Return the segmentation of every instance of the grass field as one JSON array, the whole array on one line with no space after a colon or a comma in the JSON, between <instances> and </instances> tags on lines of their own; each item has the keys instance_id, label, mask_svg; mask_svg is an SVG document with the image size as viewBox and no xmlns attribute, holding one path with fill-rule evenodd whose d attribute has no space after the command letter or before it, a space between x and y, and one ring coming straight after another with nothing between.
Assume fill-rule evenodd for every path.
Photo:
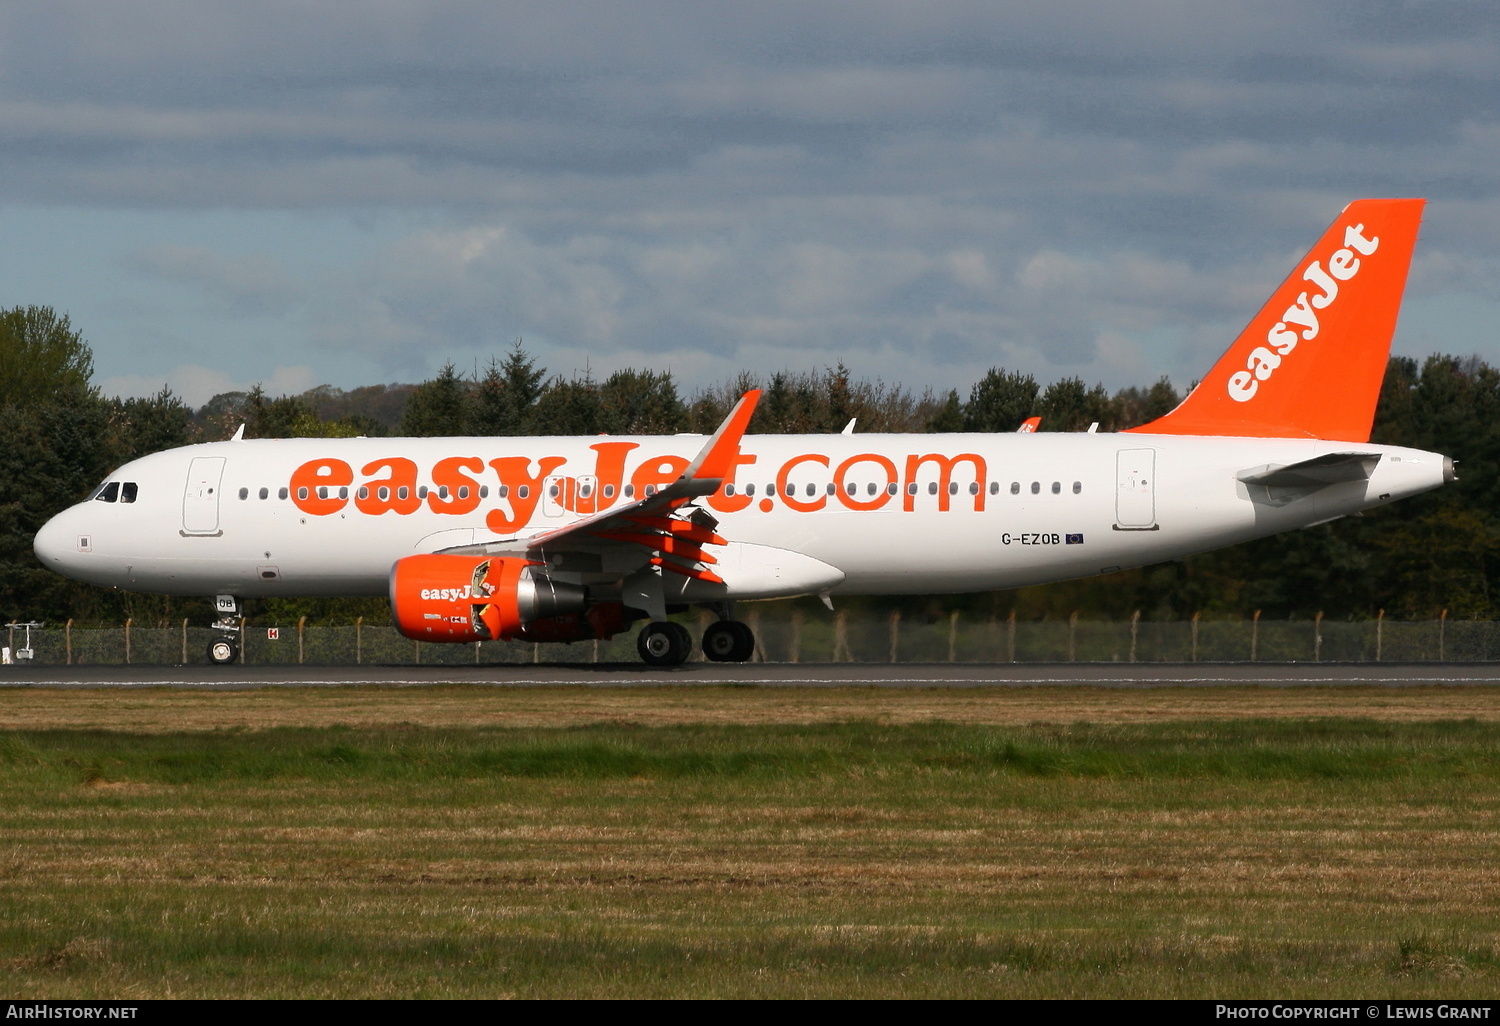
<instances>
[{"instance_id":1,"label":"grass field","mask_svg":"<svg viewBox=\"0 0 1500 1026\"><path fill-rule=\"evenodd\" d=\"M417 996L1495 996L1500 982L1500 690L1486 688L865 690L764 688L519 689L459 687L212 691L0 691L0 990L12 997Z\"/></svg>"}]
</instances>

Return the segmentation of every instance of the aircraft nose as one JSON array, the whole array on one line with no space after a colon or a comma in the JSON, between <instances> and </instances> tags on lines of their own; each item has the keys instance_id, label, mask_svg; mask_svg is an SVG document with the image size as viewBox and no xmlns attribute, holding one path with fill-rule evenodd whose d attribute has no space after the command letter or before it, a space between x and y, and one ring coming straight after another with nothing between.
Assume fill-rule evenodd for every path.
<instances>
[{"instance_id":1,"label":"aircraft nose","mask_svg":"<svg viewBox=\"0 0 1500 1026\"><path fill-rule=\"evenodd\" d=\"M91 544L87 536L79 535L70 523L72 510L66 510L49 519L37 532L34 538L33 547L38 559L48 568L62 573L75 562L79 554L89 551Z\"/></svg>"}]
</instances>

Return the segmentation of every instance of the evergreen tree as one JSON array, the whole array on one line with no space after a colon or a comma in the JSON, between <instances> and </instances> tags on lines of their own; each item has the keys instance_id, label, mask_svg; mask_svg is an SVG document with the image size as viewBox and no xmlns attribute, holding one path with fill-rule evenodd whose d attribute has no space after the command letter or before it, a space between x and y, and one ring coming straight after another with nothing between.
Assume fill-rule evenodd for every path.
<instances>
[{"instance_id":1,"label":"evergreen tree","mask_svg":"<svg viewBox=\"0 0 1500 1026\"><path fill-rule=\"evenodd\" d=\"M568 381L555 377L543 392L532 411L535 432L540 435L595 435L602 430L600 425L602 410L599 389L589 375Z\"/></svg>"},{"instance_id":2,"label":"evergreen tree","mask_svg":"<svg viewBox=\"0 0 1500 1026\"><path fill-rule=\"evenodd\" d=\"M435 378L417 386L410 396L397 433L409 437L455 436L472 434L469 423L472 404L472 388L458 374L453 364L448 361Z\"/></svg>"},{"instance_id":3,"label":"evergreen tree","mask_svg":"<svg viewBox=\"0 0 1500 1026\"><path fill-rule=\"evenodd\" d=\"M524 350L518 338L502 363L492 360L475 391L471 428L474 434L501 436L531 434L534 408L543 391L545 368L536 367L534 361Z\"/></svg>"},{"instance_id":4,"label":"evergreen tree","mask_svg":"<svg viewBox=\"0 0 1500 1026\"><path fill-rule=\"evenodd\" d=\"M957 432L965 430L965 420L963 407L956 389L949 391L935 412L928 420L927 431L936 433Z\"/></svg>"},{"instance_id":5,"label":"evergreen tree","mask_svg":"<svg viewBox=\"0 0 1500 1026\"><path fill-rule=\"evenodd\" d=\"M599 389L599 430L612 434L667 434L686 430L688 420L686 408L680 399L670 373L660 374L653 371L622 370L612 374Z\"/></svg>"},{"instance_id":6,"label":"evergreen tree","mask_svg":"<svg viewBox=\"0 0 1500 1026\"><path fill-rule=\"evenodd\" d=\"M1106 430L1112 430L1110 398L1103 388L1097 385L1092 389L1087 388L1078 377L1062 379L1049 385L1035 406L1036 414L1042 417L1040 431L1068 432L1085 430L1096 421Z\"/></svg>"},{"instance_id":7,"label":"evergreen tree","mask_svg":"<svg viewBox=\"0 0 1500 1026\"><path fill-rule=\"evenodd\" d=\"M984 432L1014 432L1034 412L1039 386L1031 375L991 368L981 380L972 387L969 399L963 410L964 430Z\"/></svg>"}]
</instances>

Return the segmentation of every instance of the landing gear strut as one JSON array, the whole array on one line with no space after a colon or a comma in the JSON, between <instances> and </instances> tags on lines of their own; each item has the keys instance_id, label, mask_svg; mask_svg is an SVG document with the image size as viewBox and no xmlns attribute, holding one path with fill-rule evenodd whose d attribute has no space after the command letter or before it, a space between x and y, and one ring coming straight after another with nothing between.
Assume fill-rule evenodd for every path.
<instances>
[{"instance_id":1,"label":"landing gear strut","mask_svg":"<svg viewBox=\"0 0 1500 1026\"><path fill-rule=\"evenodd\" d=\"M725 619L715 622L705 630L702 640L703 653L710 661L725 662L744 662L749 660L754 653L755 639L750 627L743 622Z\"/></svg>"},{"instance_id":2,"label":"landing gear strut","mask_svg":"<svg viewBox=\"0 0 1500 1026\"><path fill-rule=\"evenodd\" d=\"M645 663L652 666L676 666L686 661L692 649L692 640L687 630L679 624L669 621L654 621L642 628L638 635L637 646L640 656Z\"/></svg>"},{"instance_id":3,"label":"landing gear strut","mask_svg":"<svg viewBox=\"0 0 1500 1026\"><path fill-rule=\"evenodd\" d=\"M221 635L210 642L207 652L210 662L220 665L232 664L238 659L240 627L239 620L242 610L242 603L233 595L218 595L216 599L216 610L220 616L211 627Z\"/></svg>"}]
</instances>

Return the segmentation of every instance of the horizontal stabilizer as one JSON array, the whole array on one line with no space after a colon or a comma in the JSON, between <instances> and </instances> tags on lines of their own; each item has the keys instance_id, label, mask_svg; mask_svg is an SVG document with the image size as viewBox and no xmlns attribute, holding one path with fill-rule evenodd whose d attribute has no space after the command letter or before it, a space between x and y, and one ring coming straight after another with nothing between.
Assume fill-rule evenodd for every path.
<instances>
[{"instance_id":1,"label":"horizontal stabilizer","mask_svg":"<svg viewBox=\"0 0 1500 1026\"><path fill-rule=\"evenodd\" d=\"M1284 488L1314 490L1333 484L1355 481L1368 480L1380 460L1379 453L1357 452L1344 452L1327 454L1290 465L1278 466L1267 465L1241 472L1237 477L1241 482L1273 488Z\"/></svg>"}]
</instances>

